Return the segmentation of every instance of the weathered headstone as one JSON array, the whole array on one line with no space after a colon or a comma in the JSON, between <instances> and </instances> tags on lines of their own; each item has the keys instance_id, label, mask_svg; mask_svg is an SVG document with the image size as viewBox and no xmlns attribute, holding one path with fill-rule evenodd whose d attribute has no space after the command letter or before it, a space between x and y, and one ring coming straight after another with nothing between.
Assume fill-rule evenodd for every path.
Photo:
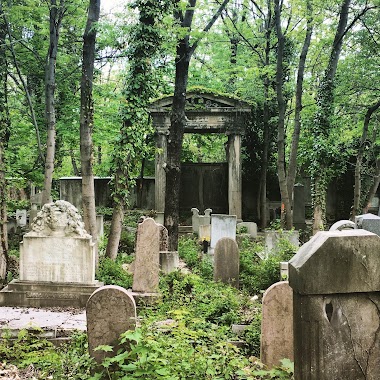
<instances>
[{"instance_id":1,"label":"weathered headstone","mask_svg":"<svg viewBox=\"0 0 380 380\"><path fill-rule=\"evenodd\" d=\"M257 236L257 224L253 222L239 222L241 223L237 223L237 231L241 230L242 228L246 228L247 230L247 232L251 237L256 238Z\"/></svg>"},{"instance_id":2,"label":"weathered headstone","mask_svg":"<svg viewBox=\"0 0 380 380\"><path fill-rule=\"evenodd\" d=\"M21 210L17 209L16 212L16 218L17 226L23 227L26 226L27 222L27 214L26 210Z\"/></svg>"},{"instance_id":3,"label":"weathered headstone","mask_svg":"<svg viewBox=\"0 0 380 380\"><path fill-rule=\"evenodd\" d=\"M380 217L376 215L368 213L366 214L360 215L355 217L355 222L356 228L361 229L363 229L374 233L380 236Z\"/></svg>"},{"instance_id":4,"label":"weathered headstone","mask_svg":"<svg viewBox=\"0 0 380 380\"><path fill-rule=\"evenodd\" d=\"M307 243L303 245L296 255L289 261L289 283L293 290L294 304L294 337L295 380L361 380L378 379L380 371L380 319L379 315L380 303L380 237L365 230L356 229L351 231L319 232Z\"/></svg>"},{"instance_id":5,"label":"weathered headstone","mask_svg":"<svg viewBox=\"0 0 380 380\"><path fill-rule=\"evenodd\" d=\"M290 263L286 262L280 262L280 279L283 281L288 280L289 275L288 264Z\"/></svg>"},{"instance_id":6,"label":"weathered headstone","mask_svg":"<svg viewBox=\"0 0 380 380\"><path fill-rule=\"evenodd\" d=\"M278 252L279 244L280 239L287 239L290 243L296 247L299 247L299 231L282 231L282 232L274 230L267 230L264 232L265 238L265 256L267 256Z\"/></svg>"},{"instance_id":7,"label":"weathered headstone","mask_svg":"<svg viewBox=\"0 0 380 380\"><path fill-rule=\"evenodd\" d=\"M235 240L231 238L226 237L218 240L214 252L214 280L229 284L237 288L239 287L239 251L238 246Z\"/></svg>"},{"instance_id":8,"label":"weathered headstone","mask_svg":"<svg viewBox=\"0 0 380 380\"><path fill-rule=\"evenodd\" d=\"M53 203L45 204L34 220L31 231L24 235L23 241L20 245L20 280L14 280L0 293L0 305L11 306L29 306L33 307L58 306L84 307L90 294L102 284L95 280L95 262L96 256L94 244L91 237L84 229L84 225L76 208L68 202L60 200Z\"/></svg>"},{"instance_id":9,"label":"weathered headstone","mask_svg":"<svg viewBox=\"0 0 380 380\"><path fill-rule=\"evenodd\" d=\"M104 219L103 215L99 214L95 216L97 217L96 218L97 232L99 237L102 237L104 234Z\"/></svg>"},{"instance_id":10,"label":"weathered headstone","mask_svg":"<svg viewBox=\"0 0 380 380\"><path fill-rule=\"evenodd\" d=\"M160 251L160 268L163 273L167 274L172 272L176 270L179 266L179 256L178 251Z\"/></svg>"},{"instance_id":11,"label":"weathered headstone","mask_svg":"<svg viewBox=\"0 0 380 380\"><path fill-rule=\"evenodd\" d=\"M199 210L197 208L193 208L191 209L192 213L192 227L193 233L198 233L199 225Z\"/></svg>"},{"instance_id":12,"label":"weathered headstone","mask_svg":"<svg viewBox=\"0 0 380 380\"><path fill-rule=\"evenodd\" d=\"M237 220L236 215L212 214L211 217L211 240L209 254L213 254L216 245L219 239L226 237L236 240L236 224Z\"/></svg>"},{"instance_id":13,"label":"weathered headstone","mask_svg":"<svg viewBox=\"0 0 380 380\"><path fill-rule=\"evenodd\" d=\"M134 299L130 293L123 288L118 286L108 285L98 289L92 294L87 303L86 307L87 329L89 353L99 364L107 357L111 357L115 355L119 347L118 342L121 334L129 330L134 330L136 326L136 307ZM102 350L95 351L95 348L101 345L108 345L113 346L113 352L106 352Z\"/></svg>"},{"instance_id":14,"label":"weathered headstone","mask_svg":"<svg viewBox=\"0 0 380 380\"><path fill-rule=\"evenodd\" d=\"M287 281L281 281L270 286L264 294L262 302L262 316L261 339L261 361L269 367L269 368L280 365L280 361L285 358L290 359L292 362L294 358L293 337L293 292Z\"/></svg>"},{"instance_id":15,"label":"weathered headstone","mask_svg":"<svg viewBox=\"0 0 380 380\"><path fill-rule=\"evenodd\" d=\"M155 222L152 218L146 218L143 222L138 225L136 241L135 258L133 281L133 285L132 288L134 292L151 293L157 292L159 283L159 261L160 239L160 225Z\"/></svg>"}]
</instances>

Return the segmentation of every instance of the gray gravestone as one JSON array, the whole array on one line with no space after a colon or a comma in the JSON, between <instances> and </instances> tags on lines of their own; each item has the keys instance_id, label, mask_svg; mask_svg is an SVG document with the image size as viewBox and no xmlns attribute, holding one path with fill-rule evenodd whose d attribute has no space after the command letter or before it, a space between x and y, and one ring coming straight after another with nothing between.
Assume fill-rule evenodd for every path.
<instances>
[{"instance_id":1,"label":"gray gravestone","mask_svg":"<svg viewBox=\"0 0 380 380\"><path fill-rule=\"evenodd\" d=\"M294 345L295 379L310 380L361 380L378 379L380 371L380 320L379 316L380 302L380 237L365 230L356 229L351 231L319 232L307 243L303 245L296 255L289 261L289 283L293 290L294 304Z\"/></svg>"},{"instance_id":2,"label":"gray gravestone","mask_svg":"<svg viewBox=\"0 0 380 380\"><path fill-rule=\"evenodd\" d=\"M21 210L17 209L16 212L16 218L17 226L23 227L26 226L27 222L27 211L25 210Z\"/></svg>"},{"instance_id":3,"label":"gray gravestone","mask_svg":"<svg viewBox=\"0 0 380 380\"><path fill-rule=\"evenodd\" d=\"M163 273L167 274L172 272L176 270L179 266L179 256L178 251L160 251L160 268Z\"/></svg>"},{"instance_id":4,"label":"gray gravestone","mask_svg":"<svg viewBox=\"0 0 380 380\"><path fill-rule=\"evenodd\" d=\"M380 217L376 215L368 213L366 214L360 215L356 217L355 218L355 222L356 228L363 229L374 233L380 236Z\"/></svg>"},{"instance_id":5,"label":"gray gravestone","mask_svg":"<svg viewBox=\"0 0 380 380\"><path fill-rule=\"evenodd\" d=\"M298 183L294 185L294 195L293 218L293 223L295 228L298 229L304 230L306 228L305 209L305 189L303 184Z\"/></svg>"},{"instance_id":6,"label":"gray gravestone","mask_svg":"<svg viewBox=\"0 0 380 380\"><path fill-rule=\"evenodd\" d=\"M138 225L136 242L134 272L132 289L136 292L149 293L153 293L158 290L159 280L159 261L160 239L160 225L155 222L152 218L146 218L143 222Z\"/></svg>"},{"instance_id":7,"label":"gray gravestone","mask_svg":"<svg viewBox=\"0 0 380 380\"><path fill-rule=\"evenodd\" d=\"M199 210L197 208L193 208L191 209L192 213L192 227L193 233L198 233L199 225Z\"/></svg>"},{"instance_id":8,"label":"gray gravestone","mask_svg":"<svg viewBox=\"0 0 380 380\"><path fill-rule=\"evenodd\" d=\"M257 224L254 222L239 222L241 223L237 223L237 228L238 232L243 227L247 228L247 232L251 237L256 238L257 238Z\"/></svg>"},{"instance_id":9,"label":"gray gravestone","mask_svg":"<svg viewBox=\"0 0 380 380\"><path fill-rule=\"evenodd\" d=\"M211 240L209 253L212 254L214 253L214 249L219 239L226 237L236 240L236 224L237 220L236 215L213 214L211 217Z\"/></svg>"},{"instance_id":10,"label":"gray gravestone","mask_svg":"<svg viewBox=\"0 0 380 380\"><path fill-rule=\"evenodd\" d=\"M86 307L87 329L89 353L96 361L99 365L106 357L114 356L119 348L118 342L121 334L129 330L134 330L136 325L136 307L134 299L124 288L112 285L108 285L98 289L92 294L87 303ZM108 345L113 346L113 352L105 352L101 350L95 352L95 348L101 345Z\"/></svg>"},{"instance_id":11,"label":"gray gravestone","mask_svg":"<svg viewBox=\"0 0 380 380\"><path fill-rule=\"evenodd\" d=\"M274 254L278 252L279 243L280 239L287 239L290 243L296 247L299 247L299 231L286 231L268 230L264 231L265 239L265 255L267 258L270 254Z\"/></svg>"},{"instance_id":12,"label":"gray gravestone","mask_svg":"<svg viewBox=\"0 0 380 380\"><path fill-rule=\"evenodd\" d=\"M281 365L280 361L285 358L289 359L293 362L294 358L293 337L293 292L287 281L281 281L270 286L263 295L262 304L261 346L260 352L260 356L262 363L266 364L269 368Z\"/></svg>"},{"instance_id":13,"label":"gray gravestone","mask_svg":"<svg viewBox=\"0 0 380 380\"><path fill-rule=\"evenodd\" d=\"M227 237L219 239L216 245L214 252L214 280L229 284L237 288L239 287L239 251L238 246L235 240Z\"/></svg>"}]
</instances>

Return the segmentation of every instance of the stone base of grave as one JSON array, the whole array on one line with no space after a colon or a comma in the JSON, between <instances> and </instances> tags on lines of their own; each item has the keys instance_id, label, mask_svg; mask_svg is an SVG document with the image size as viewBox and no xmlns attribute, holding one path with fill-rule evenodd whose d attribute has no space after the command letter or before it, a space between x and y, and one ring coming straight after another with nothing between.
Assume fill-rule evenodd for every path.
<instances>
[{"instance_id":1,"label":"stone base of grave","mask_svg":"<svg viewBox=\"0 0 380 380\"><path fill-rule=\"evenodd\" d=\"M51 307L64 307L85 308L88 299L94 291L104 284L96 280L94 284L68 283L38 282L16 280L12 280L5 288L0 291L0 306L17 307L32 307L36 308Z\"/></svg>"},{"instance_id":2,"label":"stone base of grave","mask_svg":"<svg viewBox=\"0 0 380 380\"><path fill-rule=\"evenodd\" d=\"M156 304L162 300L162 294L160 293L145 293L132 291L131 294L133 297L136 303L137 307L141 306L150 305Z\"/></svg>"}]
</instances>

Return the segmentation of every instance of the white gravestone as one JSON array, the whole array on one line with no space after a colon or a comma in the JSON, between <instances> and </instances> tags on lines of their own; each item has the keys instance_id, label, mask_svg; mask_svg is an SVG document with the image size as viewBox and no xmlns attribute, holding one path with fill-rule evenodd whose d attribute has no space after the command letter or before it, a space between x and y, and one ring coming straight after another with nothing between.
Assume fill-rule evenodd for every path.
<instances>
[{"instance_id":1,"label":"white gravestone","mask_svg":"<svg viewBox=\"0 0 380 380\"><path fill-rule=\"evenodd\" d=\"M16 212L16 218L17 226L23 227L26 226L27 222L27 214L26 210L21 210L17 209Z\"/></svg>"},{"instance_id":2,"label":"white gravestone","mask_svg":"<svg viewBox=\"0 0 380 380\"><path fill-rule=\"evenodd\" d=\"M209 254L213 254L217 242L222 238L227 237L236 240L236 227L237 219L236 215L213 214L211 217L211 240Z\"/></svg>"},{"instance_id":3,"label":"white gravestone","mask_svg":"<svg viewBox=\"0 0 380 380\"><path fill-rule=\"evenodd\" d=\"M71 283L95 284L95 249L91 236L87 234L76 208L66 201L58 201L54 203L46 204L38 214L32 225L32 230L24 236L23 241L20 245L20 281Z\"/></svg>"}]
</instances>

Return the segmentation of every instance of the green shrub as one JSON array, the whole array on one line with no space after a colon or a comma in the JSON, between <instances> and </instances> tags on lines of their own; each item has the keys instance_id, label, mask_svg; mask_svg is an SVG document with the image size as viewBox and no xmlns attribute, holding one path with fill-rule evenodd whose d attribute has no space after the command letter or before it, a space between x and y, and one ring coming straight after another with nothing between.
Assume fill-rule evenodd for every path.
<instances>
[{"instance_id":1,"label":"green shrub","mask_svg":"<svg viewBox=\"0 0 380 380\"><path fill-rule=\"evenodd\" d=\"M99 281L101 281L106 285L117 285L123 287L127 289L131 288L132 284L133 276L127 272L122 268L123 260L123 256L120 256L116 262L106 257L101 258L99 262L99 266L97 270L96 277Z\"/></svg>"}]
</instances>

